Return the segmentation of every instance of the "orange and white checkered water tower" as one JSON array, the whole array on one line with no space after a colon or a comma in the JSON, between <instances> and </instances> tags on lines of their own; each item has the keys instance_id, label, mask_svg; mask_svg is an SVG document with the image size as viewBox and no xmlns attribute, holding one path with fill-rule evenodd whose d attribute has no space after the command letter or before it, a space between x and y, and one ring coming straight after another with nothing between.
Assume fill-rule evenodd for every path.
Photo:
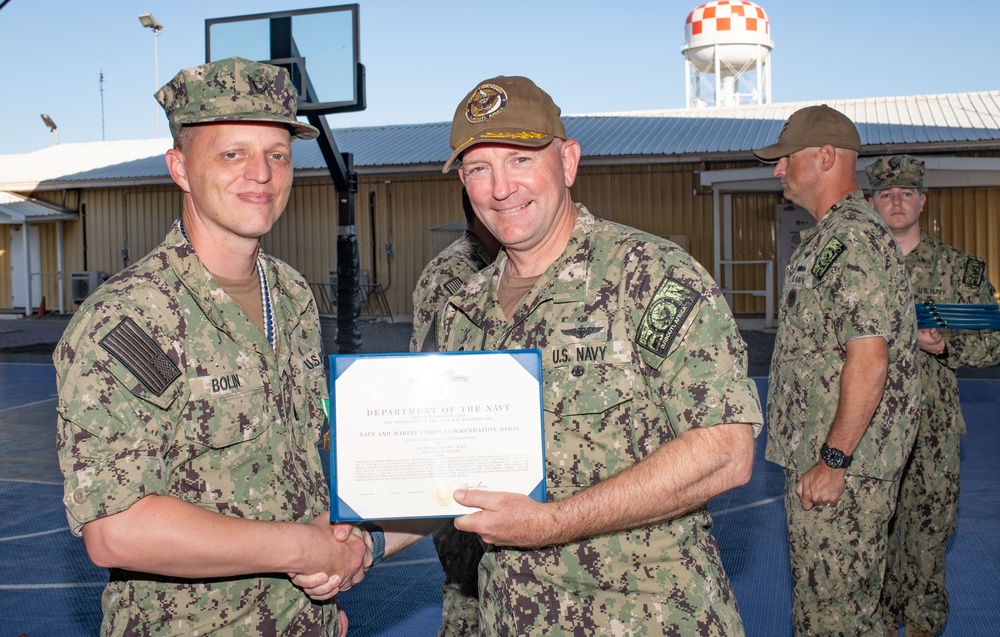
<instances>
[{"instance_id":1,"label":"orange and white checkered water tower","mask_svg":"<svg viewBox=\"0 0 1000 637\"><path fill-rule=\"evenodd\" d=\"M760 6L747 0L713 0L697 6L688 16L685 27L686 41L681 51L685 57L686 107L717 106L734 106L744 104L762 104L771 102L770 53L773 47L768 16Z\"/></svg>"}]
</instances>

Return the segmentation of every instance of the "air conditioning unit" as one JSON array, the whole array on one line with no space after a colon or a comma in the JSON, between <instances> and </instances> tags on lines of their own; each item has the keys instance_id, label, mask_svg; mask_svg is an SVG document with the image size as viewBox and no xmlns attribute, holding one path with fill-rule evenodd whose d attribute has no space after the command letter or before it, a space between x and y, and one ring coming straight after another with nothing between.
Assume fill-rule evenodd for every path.
<instances>
[{"instance_id":1,"label":"air conditioning unit","mask_svg":"<svg viewBox=\"0 0 1000 637\"><path fill-rule=\"evenodd\" d=\"M81 304L107 277L106 273L94 271L87 271L83 272L71 272L71 288L72 302L75 304Z\"/></svg>"}]
</instances>

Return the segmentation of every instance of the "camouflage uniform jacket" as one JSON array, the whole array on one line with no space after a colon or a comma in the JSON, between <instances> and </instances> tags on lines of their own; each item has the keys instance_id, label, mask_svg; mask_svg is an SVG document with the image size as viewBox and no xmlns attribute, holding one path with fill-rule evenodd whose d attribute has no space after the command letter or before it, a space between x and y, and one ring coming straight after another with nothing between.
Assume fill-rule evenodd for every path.
<instances>
[{"instance_id":1,"label":"camouflage uniform jacket","mask_svg":"<svg viewBox=\"0 0 1000 637\"><path fill-rule=\"evenodd\" d=\"M901 252L888 229L863 197L859 190L837 201L815 227L805 231L787 267L784 289L779 309L779 326L769 376L767 460L803 473L818 461L821 447L834 420L840 396L840 378L846 357L846 343L855 338L882 336L887 339L889 363L884 395L856 450L848 473L886 480L898 479L916 436L920 386L917 362L915 309Z\"/></svg>"},{"instance_id":2,"label":"camouflage uniform jacket","mask_svg":"<svg viewBox=\"0 0 1000 637\"><path fill-rule=\"evenodd\" d=\"M561 257L543 273L509 322L497 302L497 287L508 258L504 252L453 298L442 318L441 340L447 350L541 349L543 360L547 492L550 500L560 500L627 469L691 428L731 422L751 423L758 432L763 420L755 384L747 378L746 348L725 301L709 275L689 255L670 242L624 226L597 219L580 204L574 231ZM492 547L480 564L481 628L500 635L562 634L743 634L736 604L709 531L712 521L703 507L668 522L536 550Z\"/></svg>"},{"instance_id":3,"label":"camouflage uniform jacket","mask_svg":"<svg viewBox=\"0 0 1000 637\"><path fill-rule=\"evenodd\" d=\"M274 307L276 349L213 279L175 224L163 243L149 255L103 284L76 312L54 354L59 388L58 449L64 480L64 501L71 530L78 536L84 523L123 511L148 494L172 496L214 512L247 519L307 522L329 508L329 493L317 446L325 419L321 402L327 395L316 304L302 276L275 258L261 255ZM103 635L231 634L334 635L337 623L335 606L314 604L281 573L207 580L186 580L113 569L103 599Z\"/></svg>"},{"instance_id":4,"label":"camouflage uniform jacket","mask_svg":"<svg viewBox=\"0 0 1000 637\"><path fill-rule=\"evenodd\" d=\"M413 331L410 344L410 352L437 351L434 341L437 318L450 296L462 288L470 277L493 261L487 249L474 234L466 230L463 235L443 250L427 264L418 280L412 296L413 306Z\"/></svg>"},{"instance_id":5,"label":"camouflage uniform jacket","mask_svg":"<svg viewBox=\"0 0 1000 637\"><path fill-rule=\"evenodd\" d=\"M996 304L995 292L982 261L922 232L920 242L906 257L905 261L916 302ZM947 364L942 364L931 354L921 351L921 378L924 409L934 430L955 434L964 434L966 429L959 403L959 394L955 369L964 366L981 366L995 364L1000 356L1000 331L943 331L949 353Z\"/></svg>"}]
</instances>

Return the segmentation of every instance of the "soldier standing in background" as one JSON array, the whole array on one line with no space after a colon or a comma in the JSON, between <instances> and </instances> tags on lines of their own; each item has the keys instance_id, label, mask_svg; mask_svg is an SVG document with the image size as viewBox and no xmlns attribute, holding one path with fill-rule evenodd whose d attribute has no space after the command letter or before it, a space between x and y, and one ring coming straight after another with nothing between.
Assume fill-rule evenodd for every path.
<instances>
[{"instance_id":1,"label":"soldier standing in background","mask_svg":"<svg viewBox=\"0 0 1000 637\"><path fill-rule=\"evenodd\" d=\"M444 249L425 266L417 282L412 296L413 306L413 330L410 343L410 352L439 351L434 340L436 331L437 316L446 304L449 297L460 289L471 276L494 261L502 246L490 232L476 217L469 201L467 191L462 188L462 204L467 226L462 236Z\"/></svg>"},{"instance_id":2,"label":"soldier standing in background","mask_svg":"<svg viewBox=\"0 0 1000 637\"><path fill-rule=\"evenodd\" d=\"M431 352L439 349L434 341L438 317L451 295L460 290L471 276L493 262L501 248L500 243L476 217L469 200L467 191L462 188L462 203L467 227L462 236L443 250L424 268L413 293L413 331L410 344L410 352ZM443 589L442 622L437 637L459 637L479 634L478 584L477 579L478 565L484 551L483 544L477 535L454 530L453 522L449 520L441 528L434 532L433 541L445 574Z\"/></svg>"},{"instance_id":3,"label":"soldier standing in background","mask_svg":"<svg viewBox=\"0 0 1000 637\"><path fill-rule=\"evenodd\" d=\"M762 421L755 384L747 376L746 348L720 290L695 260L672 242L597 218L570 197L581 155L579 143L568 138L553 100L526 77L498 77L480 83L457 106L451 132L452 153L444 170L460 159L459 173L478 217L506 248L497 259L451 298L439 325L437 341L447 350L540 348L543 352L547 503L517 494L459 489L453 496L461 504L483 510L455 519L456 528L478 534L490 545L480 564L480 627L482 634L510 636L594 634L738 636L744 632L735 599L710 530L712 522L704 505L711 497L748 481L753 464L754 436Z\"/></svg>"},{"instance_id":4,"label":"soldier standing in background","mask_svg":"<svg viewBox=\"0 0 1000 637\"><path fill-rule=\"evenodd\" d=\"M785 502L793 578L793 626L796 635L856 637L887 635L879 600L885 570L888 527L895 505L899 479L915 437L919 398L919 375L915 309L901 253L889 230L864 198L854 175L861 139L852 121L826 105L803 108L789 116L775 144L754 152L761 161L777 162L774 170L788 199L803 207L817 220L817 226L804 232L787 268L768 386L768 443L765 457L785 470Z\"/></svg>"},{"instance_id":5,"label":"soldier standing in background","mask_svg":"<svg viewBox=\"0 0 1000 637\"><path fill-rule=\"evenodd\" d=\"M948 615L949 599L945 583L946 543L956 526L959 490L960 438L966 429L960 407L956 371L958 367L995 365L1000 355L1000 331L953 331L943 334L935 329L920 329L918 337L922 389L918 432L913 450L902 475L896 513L890 527L886 581L881 598L890 631L904 624L906 637L928 637L943 632ZM918 221L927 199L923 186L924 162L907 155L883 156L867 167L872 204L891 231L905 257L905 262L916 303L996 304L995 292L983 262L921 231Z\"/></svg>"},{"instance_id":6,"label":"soldier standing in background","mask_svg":"<svg viewBox=\"0 0 1000 637\"><path fill-rule=\"evenodd\" d=\"M83 536L91 561L111 571L104 593L102 635L346 635L346 618L331 597L361 580L372 559L372 535L355 527L335 527L329 523L330 496L317 445L326 420L321 402L328 396L316 302L301 274L261 251L260 241L284 211L292 185L292 138L316 138L318 130L296 120L296 94L284 69L234 58L181 71L155 95L168 116L175 146L165 154L170 175L184 193L181 217L154 251L101 286L78 310L53 354L58 378L58 451L64 478L64 502L72 533Z\"/></svg>"}]
</instances>

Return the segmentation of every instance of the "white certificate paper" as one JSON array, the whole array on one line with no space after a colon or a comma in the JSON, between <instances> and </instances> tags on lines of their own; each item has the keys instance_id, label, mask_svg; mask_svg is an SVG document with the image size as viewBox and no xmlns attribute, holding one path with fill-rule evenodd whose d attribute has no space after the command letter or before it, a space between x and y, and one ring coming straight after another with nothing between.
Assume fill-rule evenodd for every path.
<instances>
[{"instance_id":1,"label":"white certificate paper","mask_svg":"<svg viewBox=\"0 0 1000 637\"><path fill-rule=\"evenodd\" d=\"M540 501L545 501L545 469L540 350L513 350L507 351L410 354L330 355L331 411L331 467L332 521L347 521L459 516L476 510L454 502L453 490L462 488L521 493Z\"/></svg>"}]
</instances>

